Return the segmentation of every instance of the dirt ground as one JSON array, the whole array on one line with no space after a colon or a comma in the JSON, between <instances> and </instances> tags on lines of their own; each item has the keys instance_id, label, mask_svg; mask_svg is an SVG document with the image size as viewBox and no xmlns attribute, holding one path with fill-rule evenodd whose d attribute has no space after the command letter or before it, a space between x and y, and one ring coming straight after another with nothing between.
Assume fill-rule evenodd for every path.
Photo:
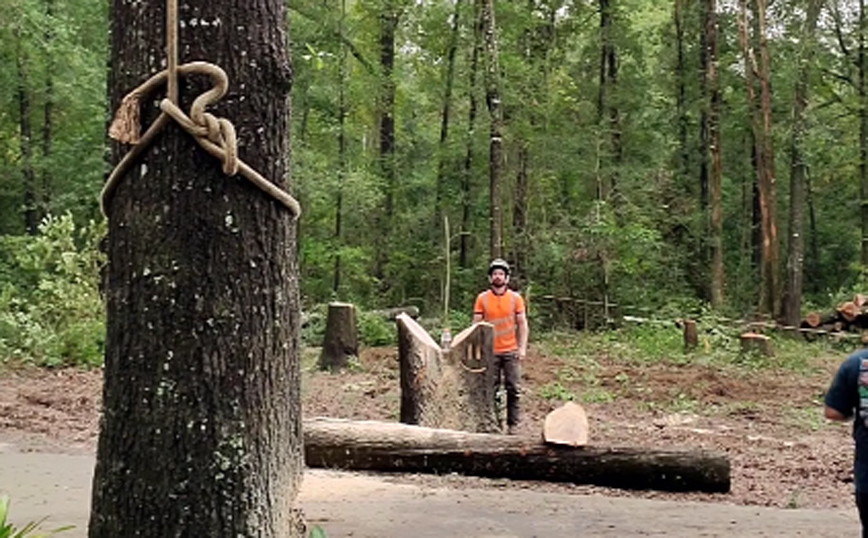
<instances>
[{"instance_id":1,"label":"dirt ground","mask_svg":"<svg viewBox=\"0 0 868 538\"><path fill-rule=\"evenodd\" d=\"M539 493L581 493L787 508L852 509L852 444L849 425L827 423L822 417L822 396L842 356L819 360L804 373L781 373L766 369L725 369L698 364L673 365L645 364L640 367L614 359L597 359L593 375L564 376L570 366L560 357L543 355L532 346L524 365L522 435L538 435L545 414L561 402L543 397L554 385L579 398L589 414L592 444L609 446L698 447L726 452L732 463L732 492L727 494L636 492L584 486L482 479L456 476L390 476L389 481L455 488L529 489ZM0 437L26 444L28 450L63 452L92 451L97 439L102 378L102 371L6 369L0 372ZM362 419L396 420L400 402L397 351L392 348L365 349L356 368L333 375L304 368L302 387L303 408L306 416L327 416Z\"/></svg>"}]
</instances>

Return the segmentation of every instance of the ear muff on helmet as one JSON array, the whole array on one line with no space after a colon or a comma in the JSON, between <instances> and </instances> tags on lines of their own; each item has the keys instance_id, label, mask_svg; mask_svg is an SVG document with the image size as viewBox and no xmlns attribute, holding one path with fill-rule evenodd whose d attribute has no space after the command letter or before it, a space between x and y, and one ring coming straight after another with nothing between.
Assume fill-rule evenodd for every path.
<instances>
[{"instance_id":1,"label":"ear muff on helmet","mask_svg":"<svg viewBox=\"0 0 868 538\"><path fill-rule=\"evenodd\" d=\"M504 271L508 277L510 273L510 269L509 264L504 260L499 258L493 260L489 266L488 273L489 277L495 269L500 269Z\"/></svg>"}]
</instances>

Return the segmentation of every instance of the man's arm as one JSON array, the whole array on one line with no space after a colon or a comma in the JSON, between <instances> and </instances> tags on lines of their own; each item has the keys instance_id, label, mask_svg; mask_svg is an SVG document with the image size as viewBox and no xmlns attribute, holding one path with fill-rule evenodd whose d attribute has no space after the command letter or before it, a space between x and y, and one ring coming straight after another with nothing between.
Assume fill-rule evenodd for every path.
<instances>
[{"instance_id":1,"label":"man's arm","mask_svg":"<svg viewBox=\"0 0 868 538\"><path fill-rule=\"evenodd\" d=\"M849 417L844 414L836 409L835 409L827 405L825 407L825 417L830 420L837 421L847 421Z\"/></svg>"},{"instance_id":2,"label":"man's arm","mask_svg":"<svg viewBox=\"0 0 868 538\"><path fill-rule=\"evenodd\" d=\"M861 360L855 360L851 357L844 361L837 371L824 399L825 408L824 412L826 419L837 421L845 421L851 418L858 403L858 386L857 381Z\"/></svg>"},{"instance_id":3,"label":"man's arm","mask_svg":"<svg viewBox=\"0 0 868 538\"><path fill-rule=\"evenodd\" d=\"M529 327L527 318L524 312L520 312L516 314L516 322L518 341L518 358L523 360L526 355L529 331Z\"/></svg>"}]
</instances>

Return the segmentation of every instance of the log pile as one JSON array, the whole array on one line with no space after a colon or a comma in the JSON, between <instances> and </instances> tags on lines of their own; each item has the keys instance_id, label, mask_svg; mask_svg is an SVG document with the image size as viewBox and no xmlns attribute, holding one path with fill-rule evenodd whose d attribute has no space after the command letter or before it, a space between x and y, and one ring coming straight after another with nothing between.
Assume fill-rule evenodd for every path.
<instances>
[{"instance_id":1,"label":"log pile","mask_svg":"<svg viewBox=\"0 0 868 538\"><path fill-rule=\"evenodd\" d=\"M521 480L539 480L630 489L649 489L669 491L729 492L731 483L729 461L724 454L696 449L677 450L671 449L603 447L593 446L577 447L547 444L538 438L472 433L374 421L355 421L325 418L313 418L303 421L305 460L307 466L385 472L459 473L464 475Z\"/></svg>"},{"instance_id":2,"label":"log pile","mask_svg":"<svg viewBox=\"0 0 868 538\"><path fill-rule=\"evenodd\" d=\"M826 333L862 332L868 329L868 295L856 294L852 300L844 302L838 305L832 313L811 312L801 321L800 328L805 338L809 340L815 339L819 334Z\"/></svg>"}]
</instances>

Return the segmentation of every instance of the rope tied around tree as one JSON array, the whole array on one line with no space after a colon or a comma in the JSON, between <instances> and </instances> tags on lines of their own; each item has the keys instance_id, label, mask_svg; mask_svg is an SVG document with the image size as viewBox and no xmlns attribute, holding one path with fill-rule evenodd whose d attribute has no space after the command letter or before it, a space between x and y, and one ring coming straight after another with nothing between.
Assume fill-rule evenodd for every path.
<instances>
[{"instance_id":1,"label":"rope tied around tree","mask_svg":"<svg viewBox=\"0 0 868 538\"><path fill-rule=\"evenodd\" d=\"M282 204L291 212L295 220L301 215L300 204L289 194L275 185L238 158L235 128L231 121L206 112L207 107L216 103L226 94L228 87L228 77L223 69L209 62L197 61L177 66L177 0L167 0L167 45L168 65L166 69L154 75L124 97L109 129L109 136L122 143L132 144L133 148L126 154L110 175L102 191L100 201L103 214L107 215L106 207L122 177L129 169L134 161L153 141L157 134L172 120L192 136L200 146L221 161L223 173L231 177L239 173ZM177 75L187 76L194 74L202 74L210 77L214 86L197 97L192 104L189 116L177 105L178 97ZM168 97L160 101L161 114L141 136L140 107L141 100L165 83L168 89Z\"/></svg>"}]
</instances>

